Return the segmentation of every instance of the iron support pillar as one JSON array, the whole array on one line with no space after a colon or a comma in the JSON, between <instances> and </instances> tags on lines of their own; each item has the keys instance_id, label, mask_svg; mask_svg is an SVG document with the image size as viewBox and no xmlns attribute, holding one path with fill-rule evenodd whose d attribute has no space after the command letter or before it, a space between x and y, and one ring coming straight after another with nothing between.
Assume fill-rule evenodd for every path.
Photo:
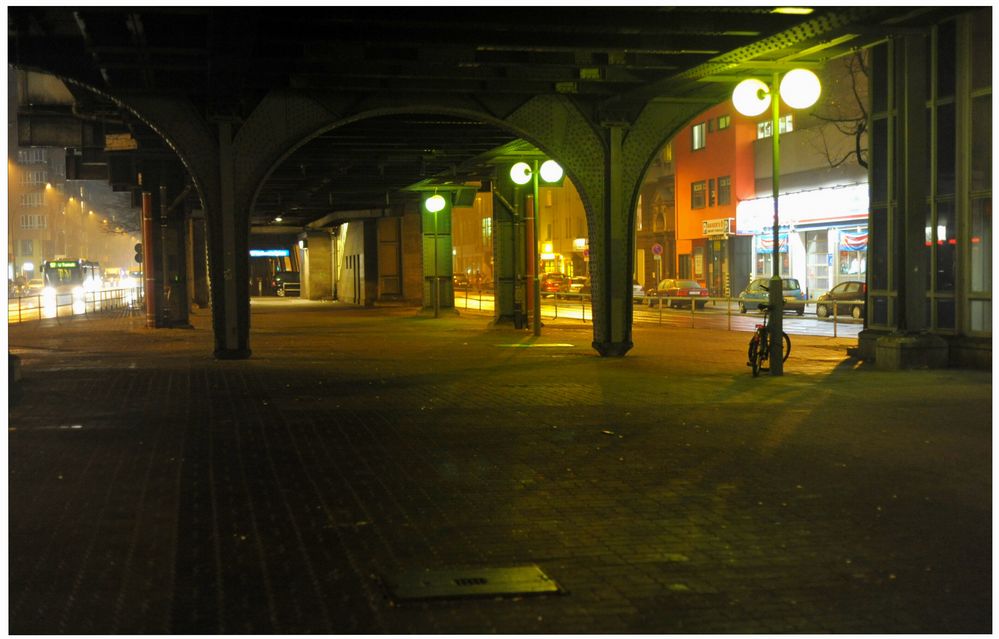
<instances>
[{"instance_id":1,"label":"iron support pillar","mask_svg":"<svg viewBox=\"0 0 999 639\"><path fill-rule=\"evenodd\" d=\"M604 221L600 271L603 289L602 302L599 311L595 304L594 313L600 312L604 321L603 335L598 335L591 346L602 356L623 357L633 346L631 338L630 305L632 301L633 256L629 219L624 184L623 154L624 126L611 124L608 128L609 140L605 169Z\"/></svg>"}]
</instances>

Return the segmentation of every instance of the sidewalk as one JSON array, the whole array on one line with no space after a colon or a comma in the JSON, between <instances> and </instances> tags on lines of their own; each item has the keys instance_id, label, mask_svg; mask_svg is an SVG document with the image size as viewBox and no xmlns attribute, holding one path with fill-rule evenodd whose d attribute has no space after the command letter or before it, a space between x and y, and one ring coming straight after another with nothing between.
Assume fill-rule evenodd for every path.
<instances>
[{"instance_id":1,"label":"sidewalk","mask_svg":"<svg viewBox=\"0 0 999 639\"><path fill-rule=\"evenodd\" d=\"M250 360L215 361L207 311L192 318L193 330L148 330L141 315L9 326L10 351L22 358L23 383L9 416L9 631L16 634L685 633L991 633L992 376L988 372L947 370L894 373L859 367L845 352L856 341L795 336L783 378L753 377L745 363L748 333L684 328L636 328L634 349L623 359L602 359L591 348L592 328L570 320L548 322L540 338L509 328L490 328L484 315L424 319L407 308L359 308L297 300L254 302ZM394 579L413 570L487 569L534 564L558 584L561 594L399 602L387 596Z\"/></svg>"}]
</instances>

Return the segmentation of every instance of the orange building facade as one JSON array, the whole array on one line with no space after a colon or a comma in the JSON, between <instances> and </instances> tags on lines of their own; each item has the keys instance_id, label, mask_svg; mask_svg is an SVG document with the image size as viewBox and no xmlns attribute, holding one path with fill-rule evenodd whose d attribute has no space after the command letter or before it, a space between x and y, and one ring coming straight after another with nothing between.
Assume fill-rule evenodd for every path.
<instances>
[{"instance_id":1,"label":"orange building facade","mask_svg":"<svg viewBox=\"0 0 999 639\"><path fill-rule=\"evenodd\" d=\"M736 212L738 201L754 197L755 187L753 142L756 138L756 122L737 114L729 101L707 110L678 133L672 142L672 153L675 166L676 255L675 272L678 277L693 279L708 287L712 295L727 296L738 293L749 278L749 267L751 263L751 237L737 237Z\"/></svg>"}]
</instances>

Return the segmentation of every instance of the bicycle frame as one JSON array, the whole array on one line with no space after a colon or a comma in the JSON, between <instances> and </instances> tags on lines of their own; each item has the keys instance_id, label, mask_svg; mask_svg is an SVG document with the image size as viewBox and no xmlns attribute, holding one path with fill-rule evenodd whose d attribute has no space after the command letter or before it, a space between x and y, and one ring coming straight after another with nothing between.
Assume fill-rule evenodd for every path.
<instances>
[{"instance_id":1,"label":"bicycle frame","mask_svg":"<svg viewBox=\"0 0 999 639\"><path fill-rule=\"evenodd\" d=\"M762 324L758 324L749 344L747 365L751 367L754 378L759 375L760 370L769 370L770 345L769 340L767 305L760 304L759 309L764 312ZM791 348L790 339L786 332L782 332L784 350L782 356L782 361L786 361L790 353Z\"/></svg>"}]
</instances>

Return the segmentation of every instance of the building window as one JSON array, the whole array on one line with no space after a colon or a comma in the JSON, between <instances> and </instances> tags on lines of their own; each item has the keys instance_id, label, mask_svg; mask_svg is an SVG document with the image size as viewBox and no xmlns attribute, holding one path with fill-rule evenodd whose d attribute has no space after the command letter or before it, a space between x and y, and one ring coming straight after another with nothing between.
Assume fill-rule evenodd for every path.
<instances>
[{"instance_id":1,"label":"building window","mask_svg":"<svg viewBox=\"0 0 999 639\"><path fill-rule=\"evenodd\" d=\"M47 226L47 219L45 215L33 214L29 214L25 215L21 215L21 229L45 229Z\"/></svg>"},{"instance_id":2,"label":"building window","mask_svg":"<svg viewBox=\"0 0 999 639\"><path fill-rule=\"evenodd\" d=\"M492 230L492 217L483 217L482 220L482 241L484 246L491 246Z\"/></svg>"},{"instance_id":3,"label":"building window","mask_svg":"<svg viewBox=\"0 0 999 639\"><path fill-rule=\"evenodd\" d=\"M21 194L20 201L22 207L41 207L44 203L44 193L40 192L25 193Z\"/></svg>"},{"instance_id":4,"label":"building window","mask_svg":"<svg viewBox=\"0 0 999 639\"><path fill-rule=\"evenodd\" d=\"M672 148L671 143L667 143L663 150L662 157L664 162L672 162Z\"/></svg>"},{"instance_id":5,"label":"building window","mask_svg":"<svg viewBox=\"0 0 999 639\"><path fill-rule=\"evenodd\" d=\"M723 115L718 117L717 122L717 129L722 130L728 128L730 125L731 120L730 115Z\"/></svg>"},{"instance_id":6,"label":"building window","mask_svg":"<svg viewBox=\"0 0 999 639\"><path fill-rule=\"evenodd\" d=\"M772 122L769 120L757 124L757 139L762 139L772 137ZM793 131L793 118L791 114L780 117L778 121L780 134L782 134Z\"/></svg>"},{"instance_id":7,"label":"building window","mask_svg":"<svg viewBox=\"0 0 999 639\"><path fill-rule=\"evenodd\" d=\"M701 209L705 208L706 185L704 181L700 181L691 183L691 209Z\"/></svg>"},{"instance_id":8,"label":"building window","mask_svg":"<svg viewBox=\"0 0 999 639\"><path fill-rule=\"evenodd\" d=\"M715 181L713 178L708 180L708 206L711 207L715 206Z\"/></svg>"},{"instance_id":9,"label":"building window","mask_svg":"<svg viewBox=\"0 0 999 639\"><path fill-rule=\"evenodd\" d=\"M706 127L705 122L692 126L692 150L698 150L706 147Z\"/></svg>"},{"instance_id":10,"label":"building window","mask_svg":"<svg viewBox=\"0 0 999 639\"><path fill-rule=\"evenodd\" d=\"M22 172L20 182L26 185L39 185L47 183L47 172L43 170L27 170Z\"/></svg>"},{"instance_id":11,"label":"building window","mask_svg":"<svg viewBox=\"0 0 999 639\"><path fill-rule=\"evenodd\" d=\"M46 150L42 148L27 148L18 150L18 162L21 164L40 164L46 162Z\"/></svg>"},{"instance_id":12,"label":"building window","mask_svg":"<svg viewBox=\"0 0 999 639\"><path fill-rule=\"evenodd\" d=\"M727 205L731 204L731 180L730 176L723 176L718 178L718 183L717 199L719 205Z\"/></svg>"},{"instance_id":13,"label":"building window","mask_svg":"<svg viewBox=\"0 0 999 639\"><path fill-rule=\"evenodd\" d=\"M33 256L33 240L21 240L20 245L20 256Z\"/></svg>"}]
</instances>

